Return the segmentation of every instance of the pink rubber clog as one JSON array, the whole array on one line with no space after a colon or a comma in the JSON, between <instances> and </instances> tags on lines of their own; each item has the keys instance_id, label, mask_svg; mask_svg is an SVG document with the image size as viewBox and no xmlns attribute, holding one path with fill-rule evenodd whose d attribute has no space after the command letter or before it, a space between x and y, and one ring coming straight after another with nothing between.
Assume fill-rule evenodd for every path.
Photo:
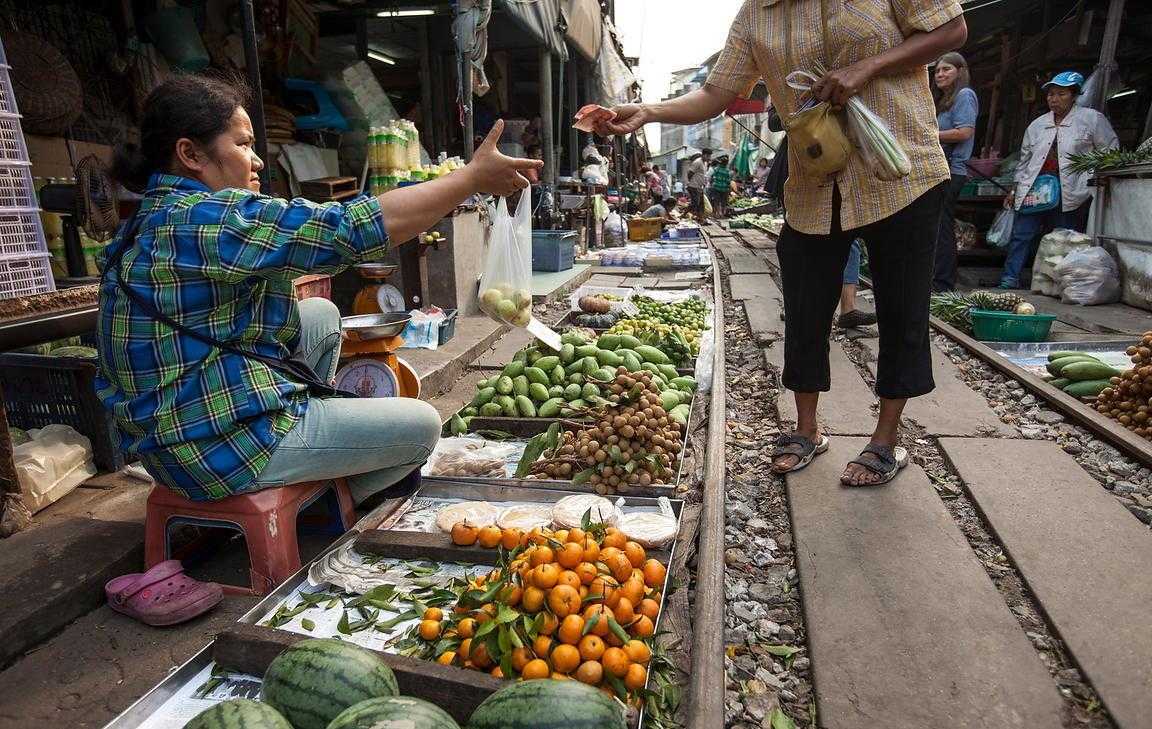
<instances>
[{"instance_id":1,"label":"pink rubber clog","mask_svg":"<svg viewBox=\"0 0 1152 729\"><path fill-rule=\"evenodd\" d=\"M185 574L181 563L177 560L168 560L158 564L146 572L124 575L107 582L105 589L109 605L114 610L152 626L167 626L184 622L202 614L221 602L224 592L219 584L196 581Z\"/></svg>"}]
</instances>

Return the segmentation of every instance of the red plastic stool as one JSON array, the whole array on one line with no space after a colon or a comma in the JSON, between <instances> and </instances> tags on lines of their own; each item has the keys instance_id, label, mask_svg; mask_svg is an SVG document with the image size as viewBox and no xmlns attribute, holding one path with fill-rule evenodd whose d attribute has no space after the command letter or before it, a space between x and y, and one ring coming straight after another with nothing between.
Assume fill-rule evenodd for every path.
<instances>
[{"instance_id":1,"label":"red plastic stool","mask_svg":"<svg viewBox=\"0 0 1152 729\"><path fill-rule=\"evenodd\" d=\"M192 501L163 486L153 487L147 502L145 558L147 568L172 557L168 531L172 525L182 524L235 529L243 533L248 548L250 565L250 587L223 585L225 592L233 594L265 595L301 568L297 536L297 519L300 512L331 491L336 502L331 521L334 533L342 534L355 523L354 505L346 480L341 478L266 489L213 501Z\"/></svg>"}]
</instances>

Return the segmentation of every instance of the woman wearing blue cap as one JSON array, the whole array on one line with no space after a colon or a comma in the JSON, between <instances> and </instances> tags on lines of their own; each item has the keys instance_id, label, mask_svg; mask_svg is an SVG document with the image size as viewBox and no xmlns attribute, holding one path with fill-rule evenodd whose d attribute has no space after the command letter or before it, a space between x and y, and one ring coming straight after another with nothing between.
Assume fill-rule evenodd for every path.
<instances>
[{"instance_id":1,"label":"woman wearing blue cap","mask_svg":"<svg viewBox=\"0 0 1152 729\"><path fill-rule=\"evenodd\" d=\"M1015 177L1015 190L1005 199L1005 207L1013 207L1016 211L1007 257L1001 277L1000 288L1019 288L1021 271L1040 236L1059 227L1085 232L1092 197L1087 186L1089 174L1068 170L1068 155L1118 147L1118 137L1105 116L1094 109L1074 106L1084 83L1083 75L1072 70L1058 74L1044 85L1049 112L1033 121L1026 130Z\"/></svg>"}]
</instances>

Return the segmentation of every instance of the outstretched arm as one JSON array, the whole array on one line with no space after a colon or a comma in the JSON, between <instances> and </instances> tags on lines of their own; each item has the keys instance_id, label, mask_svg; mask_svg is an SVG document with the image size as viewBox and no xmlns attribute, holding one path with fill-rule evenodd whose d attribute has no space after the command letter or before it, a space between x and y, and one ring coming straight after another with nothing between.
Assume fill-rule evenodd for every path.
<instances>
[{"instance_id":1,"label":"outstretched arm","mask_svg":"<svg viewBox=\"0 0 1152 729\"><path fill-rule=\"evenodd\" d=\"M645 124L653 122L688 125L711 119L721 113L736 98L736 94L711 85L706 85L679 97L651 104L629 104L617 106L613 110L617 116L611 121L602 123L597 127L597 132L602 135L625 135L635 131Z\"/></svg>"}]
</instances>

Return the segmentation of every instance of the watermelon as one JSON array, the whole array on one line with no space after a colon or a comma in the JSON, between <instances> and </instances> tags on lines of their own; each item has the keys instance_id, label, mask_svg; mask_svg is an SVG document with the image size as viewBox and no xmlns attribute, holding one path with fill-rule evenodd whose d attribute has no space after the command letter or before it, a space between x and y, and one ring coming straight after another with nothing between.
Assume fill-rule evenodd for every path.
<instances>
[{"instance_id":1,"label":"watermelon","mask_svg":"<svg viewBox=\"0 0 1152 729\"><path fill-rule=\"evenodd\" d=\"M360 702L343 711L328 725L327 729L459 729L459 726L451 716L439 707L421 699L405 696L375 698Z\"/></svg>"},{"instance_id":2,"label":"watermelon","mask_svg":"<svg viewBox=\"0 0 1152 729\"><path fill-rule=\"evenodd\" d=\"M261 699L275 708L297 729L325 729L334 718L348 707L368 699L398 694L397 682L391 669L380 656L369 650L338 639L308 639L294 645L275 658L265 672Z\"/></svg>"},{"instance_id":3,"label":"watermelon","mask_svg":"<svg viewBox=\"0 0 1152 729\"><path fill-rule=\"evenodd\" d=\"M292 729L291 724L273 708L266 704L246 699L231 699L215 705L201 712L185 725L185 729Z\"/></svg>"},{"instance_id":4,"label":"watermelon","mask_svg":"<svg viewBox=\"0 0 1152 729\"><path fill-rule=\"evenodd\" d=\"M494 693L476 708L468 724L468 729L541 729L545 727L563 727L567 729L626 729L626 724L622 706L597 689L576 681L541 679L512 683Z\"/></svg>"}]
</instances>

